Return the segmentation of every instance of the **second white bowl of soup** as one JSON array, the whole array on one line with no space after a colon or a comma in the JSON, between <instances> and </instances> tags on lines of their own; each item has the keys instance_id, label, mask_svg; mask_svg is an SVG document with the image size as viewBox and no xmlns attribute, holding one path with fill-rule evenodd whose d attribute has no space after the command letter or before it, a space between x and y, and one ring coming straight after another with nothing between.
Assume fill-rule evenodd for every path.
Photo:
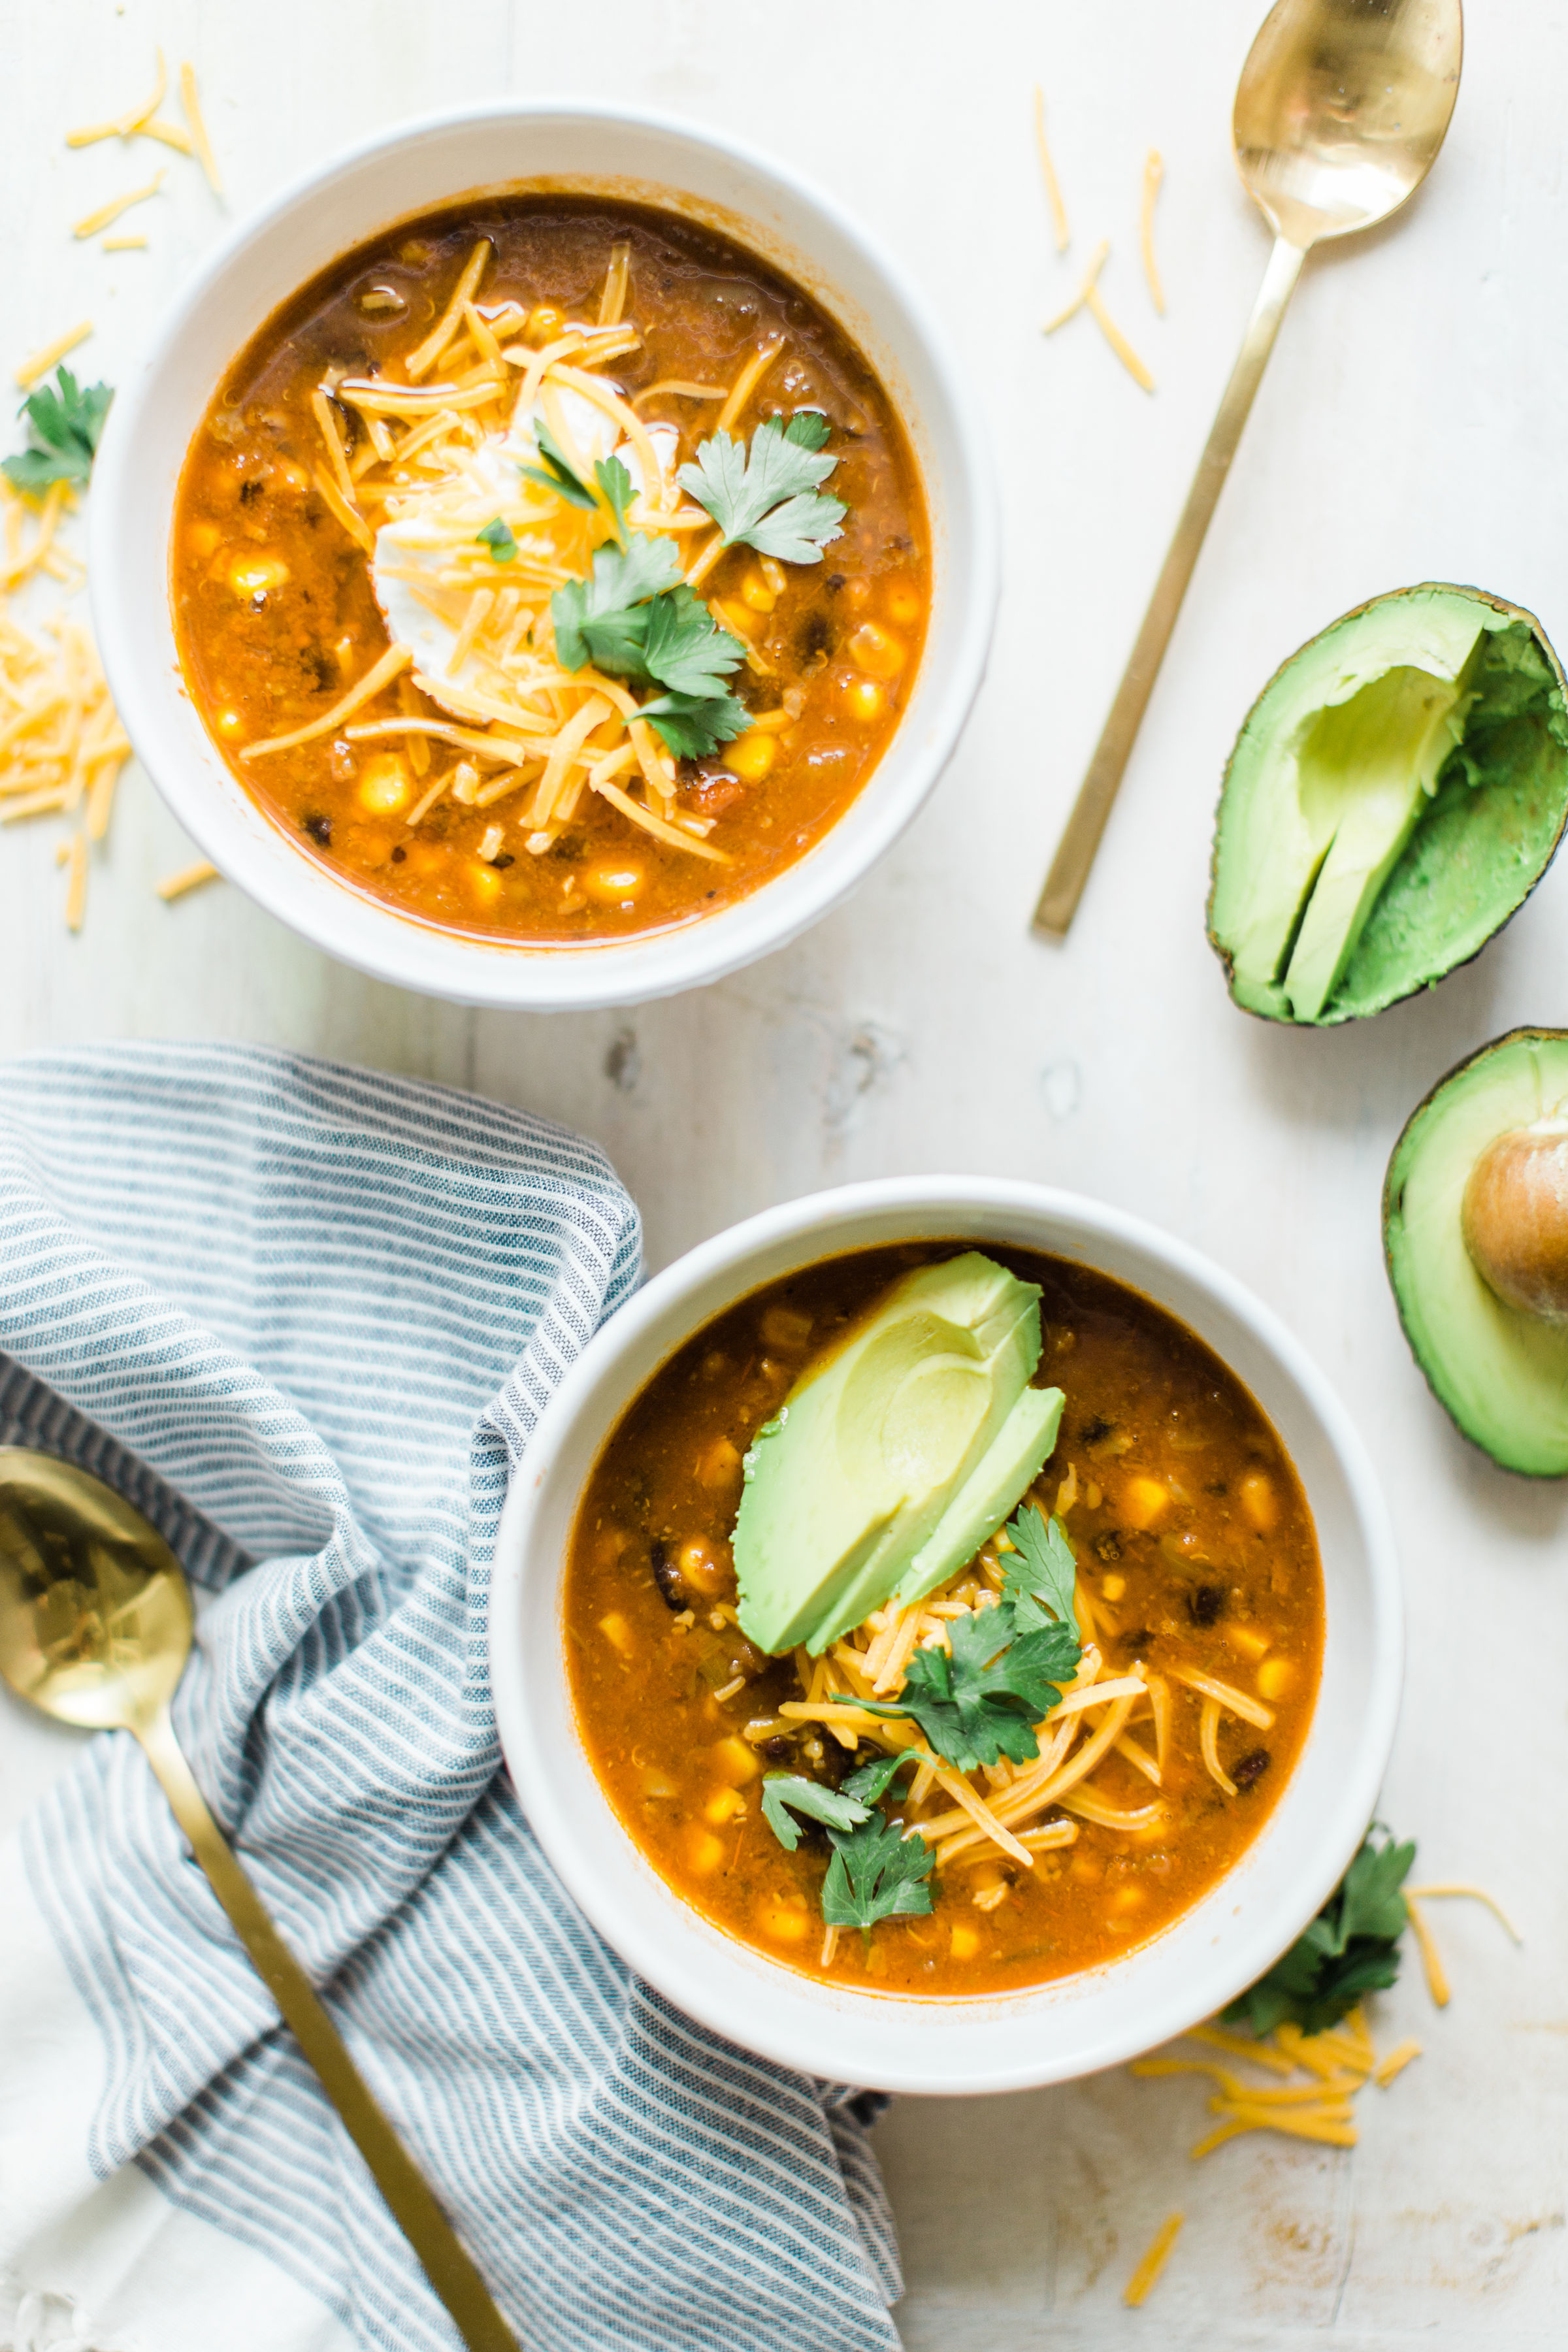
<instances>
[{"instance_id":1,"label":"second white bowl of soup","mask_svg":"<svg viewBox=\"0 0 1568 2352\"><path fill-rule=\"evenodd\" d=\"M711 981L788 940L846 896L909 822L949 757L983 673L997 587L996 530L978 415L917 294L830 198L728 139L633 110L544 101L474 107L384 132L289 187L206 264L115 404L97 465L91 516L94 619L113 694L140 756L204 852L269 910L335 955L382 978L465 1002L534 1009L623 1003Z\"/></svg>"},{"instance_id":2,"label":"second white bowl of soup","mask_svg":"<svg viewBox=\"0 0 1568 2352\"><path fill-rule=\"evenodd\" d=\"M1222 1270L1133 1218L1042 1187L921 1178L853 1187L766 1213L668 1268L594 1339L548 1406L506 1504L497 1556L491 1664L503 1748L528 1815L568 1887L625 1958L686 2011L747 2047L817 2074L912 2092L972 2094L1067 2079L1126 2059L1210 2016L1267 1969L1326 1898L1365 1832L1394 1734L1403 1654L1398 1573L1383 1500L1342 1405L1284 1328ZM876 1478L932 1524L896 1591L872 1559L891 1518ZM769 1557L840 1561L805 1594L768 1588ZM777 1525L795 1509L816 1513L810 1531Z\"/></svg>"}]
</instances>

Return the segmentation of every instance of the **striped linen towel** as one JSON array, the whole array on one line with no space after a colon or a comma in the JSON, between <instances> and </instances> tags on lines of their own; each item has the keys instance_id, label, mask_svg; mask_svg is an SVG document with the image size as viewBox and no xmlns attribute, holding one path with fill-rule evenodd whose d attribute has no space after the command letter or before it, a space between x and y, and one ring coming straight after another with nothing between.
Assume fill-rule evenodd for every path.
<instances>
[{"instance_id":1,"label":"striped linen towel","mask_svg":"<svg viewBox=\"0 0 1568 2352\"><path fill-rule=\"evenodd\" d=\"M284 1930L320 1982L358 2061L452 2211L525 2347L599 2352L896 2352L897 2256L859 2096L753 2059L692 2024L630 1975L575 1911L546 1864L500 1768L485 1655L488 1565L509 1475L563 1370L638 1278L635 1208L595 1149L544 1123L453 1092L255 1048L173 1045L62 1051L0 1066L0 1438L76 1458L125 1493L170 1539L199 1590L200 1644L174 1706L184 1749ZM197 1872L135 1744L118 1734L95 1739L0 1858L0 2343L121 2352L437 2352L458 2339Z\"/></svg>"}]
</instances>

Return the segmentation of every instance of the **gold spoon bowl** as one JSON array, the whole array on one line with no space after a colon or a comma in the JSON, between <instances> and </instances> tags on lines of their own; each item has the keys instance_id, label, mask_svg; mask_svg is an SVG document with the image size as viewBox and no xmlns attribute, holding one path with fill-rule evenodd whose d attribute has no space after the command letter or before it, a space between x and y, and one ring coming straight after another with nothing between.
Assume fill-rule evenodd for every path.
<instances>
[{"instance_id":1,"label":"gold spoon bowl","mask_svg":"<svg viewBox=\"0 0 1568 2352\"><path fill-rule=\"evenodd\" d=\"M55 1719L92 1730L127 1729L138 1739L220 1904L374 2178L394 2216L471 2352L516 2352L515 2340L442 2208L358 2070L300 1963L284 1941L209 1808L176 1740L169 1708L191 1650L194 1623L189 1587L175 1555L145 1517L103 1483L76 1465L26 1449L0 1447L0 1675L16 1693Z\"/></svg>"}]
</instances>

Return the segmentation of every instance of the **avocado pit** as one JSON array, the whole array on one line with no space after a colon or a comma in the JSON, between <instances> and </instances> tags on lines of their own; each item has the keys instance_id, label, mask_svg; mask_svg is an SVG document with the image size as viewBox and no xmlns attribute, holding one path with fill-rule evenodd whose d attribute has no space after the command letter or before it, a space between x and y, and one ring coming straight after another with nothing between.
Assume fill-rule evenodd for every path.
<instances>
[{"instance_id":1,"label":"avocado pit","mask_svg":"<svg viewBox=\"0 0 1568 2352\"><path fill-rule=\"evenodd\" d=\"M1471 1262L1494 1295L1510 1307L1558 1323L1568 1323L1568 1119L1554 1117L1499 1134L1479 1155L1466 1182L1461 1207L1461 1230Z\"/></svg>"},{"instance_id":2,"label":"avocado pit","mask_svg":"<svg viewBox=\"0 0 1568 2352\"><path fill-rule=\"evenodd\" d=\"M1537 1477L1568 1477L1568 1030L1519 1029L1489 1043L1447 1075L1411 1116L1391 1158L1384 1196L1384 1235L1389 1274L1404 1329L1420 1370L1463 1433L1506 1468Z\"/></svg>"}]
</instances>

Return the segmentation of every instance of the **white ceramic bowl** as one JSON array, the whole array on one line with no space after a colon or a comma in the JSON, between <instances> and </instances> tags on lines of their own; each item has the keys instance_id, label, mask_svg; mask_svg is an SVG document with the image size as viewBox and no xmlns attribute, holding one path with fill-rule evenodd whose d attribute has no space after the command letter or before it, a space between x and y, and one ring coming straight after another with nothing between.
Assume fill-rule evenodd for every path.
<instances>
[{"instance_id":1,"label":"white ceramic bowl","mask_svg":"<svg viewBox=\"0 0 1568 2352\"><path fill-rule=\"evenodd\" d=\"M547 1406L508 1497L497 1548L491 1632L492 1678L502 1746L522 1803L554 1867L594 1924L635 1969L688 2013L752 2051L821 2076L906 2092L963 2095L1008 2090L1084 2075L1145 2051L1211 2014L1264 1971L1303 1927L1342 1874L1370 1821L1394 1733L1402 1674L1402 1599L1391 1527L1373 1471L1343 1408L1316 1367L1268 1308L1199 1254L1138 1220L1079 1197L1024 1183L923 1176L858 1185L772 1209L704 1244L653 1279L589 1344ZM1037 1988L973 2000L922 2000L816 1983L734 1940L686 1905L642 1856L603 1795L578 1738L568 1686L560 1601L562 1569L577 1506L598 1454L622 1412L658 1366L707 1320L762 1286L824 1257L876 1244L952 1237L1033 1247L1087 1264L1125 1281L1175 1314L1221 1354L1268 1414L1300 1475L1316 1524L1328 1597L1325 1657L1317 1710L1300 1761L1266 1824L1236 1867L1185 1916L1111 1964Z\"/></svg>"},{"instance_id":2,"label":"white ceramic bowl","mask_svg":"<svg viewBox=\"0 0 1568 2352\"><path fill-rule=\"evenodd\" d=\"M89 551L94 621L110 686L138 753L181 822L219 869L278 918L344 962L395 983L463 1003L538 1010L628 1003L710 982L787 942L847 895L913 817L951 753L983 676L999 580L994 498L975 397L959 380L921 299L828 196L736 142L645 111L563 100L495 103L443 113L380 134L296 182L238 229L190 283L140 371L117 395L94 471ZM481 190L535 181L661 204L723 230L803 284L866 352L903 419L923 478L931 534L934 594L926 647L910 705L896 736L853 806L807 855L747 898L674 932L595 947L542 950L494 944L427 928L329 875L250 801L209 739L180 675L170 604L170 532L178 478L190 443L230 362L273 311L312 275L389 225Z\"/></svg>"}]
</instances>

